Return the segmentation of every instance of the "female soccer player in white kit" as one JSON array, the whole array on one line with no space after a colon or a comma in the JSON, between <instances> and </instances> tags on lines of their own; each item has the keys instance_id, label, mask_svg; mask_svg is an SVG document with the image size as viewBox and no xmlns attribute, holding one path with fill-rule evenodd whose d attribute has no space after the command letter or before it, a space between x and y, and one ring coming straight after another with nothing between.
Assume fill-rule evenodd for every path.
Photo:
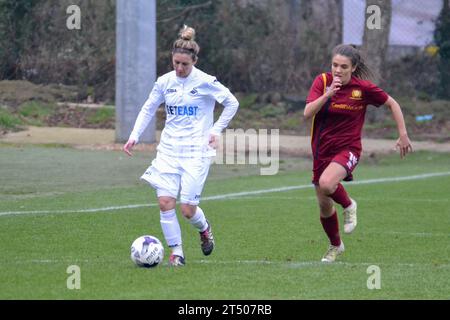
<instances>
[{"instance_id":1,"label":"female soccer player in white kit","mask_svg":"<svg viewBox=\"0 0 450 320\"><path fill-rule=\"evenodd\" d=\"M132 147L138 143L140 136L154 116L157 108L165 102L166 120L157 149L157 156L141 178L149 183L156 191L160 209L160 220L163 233L170 250L169 266L181 266L185 264L180 226L176 214L176 202L179 193L182 214L200 232L201 248L204 255L209 255L214 247L214 240L210 225L199 205L200 196L208 173L212 158L216 155L217 142L222 130L225 129L237 111L239 104L234 95L214 77L203 72L195 67L200 48L194 40L195 30L185 25L173 45L172 60L174 70L158 78L147 100L142 107L128 141L122 149L130 156ZM216 101L223 105L224 109L218 120L214 123L213 111Z\"/></svg>"}]
</instances>

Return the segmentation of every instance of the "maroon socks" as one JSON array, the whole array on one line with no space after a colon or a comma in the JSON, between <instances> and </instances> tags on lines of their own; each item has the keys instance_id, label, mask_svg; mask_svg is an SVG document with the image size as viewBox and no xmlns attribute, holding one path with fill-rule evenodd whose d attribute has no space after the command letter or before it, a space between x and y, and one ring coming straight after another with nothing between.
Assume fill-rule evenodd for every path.
<instances>
[{"instance_id":1,"label":"maroon socks","mask_svg":"<svg viewBox=\"0 0 450 320\"><path fill-rule=\"evenodd\" d=\"M329 196L337 203L341 205L344 209L351 205L351 200L342 184L340 183L339 183L337 188L334 193Z\"/></svg>"},{"instance_id":2,"label":"maroon socks","mask_svg":"<svg viewBox=\"0 0 450 320\"><path fill-rule=\"evenodd\" d=\"M322 224L324 230L330 240L330 243L334 246L340 246L341 242L340 236L339 233L339 227L337 215L335 210L332 216L328 217L329 218L320 217L320 220Z\"/></svg>"}]
</instances>

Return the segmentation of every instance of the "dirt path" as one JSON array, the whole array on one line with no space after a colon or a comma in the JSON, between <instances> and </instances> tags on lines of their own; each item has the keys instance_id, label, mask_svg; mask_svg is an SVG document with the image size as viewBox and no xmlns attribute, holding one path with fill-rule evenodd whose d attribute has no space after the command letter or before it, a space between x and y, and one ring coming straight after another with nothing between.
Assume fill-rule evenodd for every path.
<instances>
[{"instance_id":1,"label":"dirt path","mask_svg":"<svg viewBox=\"0 0 450 320\"><path fill-rule=\"evenodd\" d=\"M0 137L0 142L20 144L62 144L84 149L120 150L123 144L115 143L115 134L114 130L102 129L85 129L71 128L49 127L29 127L28 130L8 134ZM310 138L302 136L289 136L281 135L279 140L280 142L280 152L293 155L302 155L310 153ZM395 141L383 139L363 139L363 149L365 153L387 153L394 152ZM424 150L442 152L450 152L450 143L444 143L426 142L412 142L415 151ZM151 145L139 144L136 149L139 150L154 150L156 145ZM159 139L159 131L156 138Z\"/></svg>"}]
</instances>

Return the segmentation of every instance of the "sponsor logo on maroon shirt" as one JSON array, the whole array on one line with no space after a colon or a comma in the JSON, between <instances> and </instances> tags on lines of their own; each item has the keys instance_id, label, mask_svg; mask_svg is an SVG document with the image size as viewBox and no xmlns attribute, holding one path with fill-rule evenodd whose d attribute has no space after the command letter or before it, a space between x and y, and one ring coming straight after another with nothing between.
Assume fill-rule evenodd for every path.
<instances>
[{"instance_id":1,"label":"sponsor logo on maroon shirt","mask_svg":"<svg viewBox=\"0 0 450 320\"><path fill-rule=\"evenodd\" d=\"M362 148L361 141L361 133L365 118L366 108L369 104L377 107L385 103L389 96L381 89L371 82L354 77L352 77L349 83L342 87L321 109L314 118L312 132L312 137L311 144L314 157L322 159L331 158L336 154L344 150L351 150L359 159ZM332 74L327 72L326 76L327 82L324 86L323 78L321 74L316 78L311 88L307 99L307 103L314 101L324 94L324 87L329 86L332 81Z\"/></svg>"},{"instance_id":2,"label":"sponsor logo on maroon shirt","mask_svg":"<svg viewBox=\"0 0 450 320\"><path fill-rule=\"evenodd\" d=\"M348 99L357 100L362 100L362 91L358 89L353 89L351 95L352 96Z\"/></svg>"}]
</instances>

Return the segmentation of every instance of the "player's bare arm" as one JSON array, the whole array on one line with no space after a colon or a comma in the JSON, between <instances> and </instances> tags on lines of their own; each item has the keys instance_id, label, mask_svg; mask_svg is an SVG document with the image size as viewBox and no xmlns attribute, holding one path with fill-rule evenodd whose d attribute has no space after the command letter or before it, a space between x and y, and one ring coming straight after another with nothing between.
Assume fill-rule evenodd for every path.
<instances>
[{"instance_id":1,"label":"player's bare arm","mask_svg":"<svg viewBox=\"0 0 450 320\"><path fill-rule=\"evenodd\" d=\"M390 95L388 99L385 103L386 106L390 108L397 126L399 137L396 143L396 148L398 148L400 153L400 157L403 158L407 155L406 154L413 151L412 145L407 132L405 123L402 111L400 105Z\"/></svg>"}]
</instances>

